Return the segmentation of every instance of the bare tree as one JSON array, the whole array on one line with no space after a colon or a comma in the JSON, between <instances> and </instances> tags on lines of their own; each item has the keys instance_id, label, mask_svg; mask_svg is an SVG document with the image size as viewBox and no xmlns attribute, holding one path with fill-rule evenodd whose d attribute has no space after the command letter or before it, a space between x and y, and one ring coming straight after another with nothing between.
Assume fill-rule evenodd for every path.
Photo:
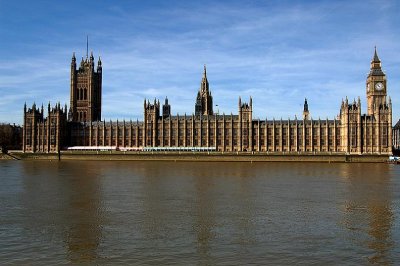
<instances>
[{"instance_id":1,"label":"bare tree","mask_svg":"<svg viewBox=\"0 0 400 266\"><path fill-rule=\"evenodd\" d=\"M22 128L19 126L1 123L0 124L0 146L2 150L2 152L7 152L8 149L21 149L22 145Z\"/></svg>"}]
</instances>

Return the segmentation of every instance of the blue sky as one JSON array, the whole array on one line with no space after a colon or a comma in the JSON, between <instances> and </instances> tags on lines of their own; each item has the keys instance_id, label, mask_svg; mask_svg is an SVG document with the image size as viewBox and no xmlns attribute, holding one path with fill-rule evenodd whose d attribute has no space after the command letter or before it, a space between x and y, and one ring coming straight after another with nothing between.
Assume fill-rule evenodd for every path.
<instances>
[{"instance_id":1,"label":"blue sky","mask_svg":"<svg viewBox=\"0 0 400 266\"><path fill-rule=\"evenodd\" d=\"M338 114L341 101L346 96L350 99L361 97L364 113L366 109L365 83L375 44L388 78L388 92L393 102L393 122L398 121L400 114L400 6L398 1L168 1L12 1L0 0L0 122L22 123L22 109L24 104L56 102L69 103L70 58L74 51L78 59L86 54L86 35L89 34L89 48L96 58L100 55L103 63L103 119L142 119L144 98L164 98L168 96L174 114L191 114L194 110L195 97L199 88L204 64L206 64L210 87L218 113L237 113L239 95L245 100L253 96L253 118L284 119L301 116L304 97L308 99L311 116L315 119L333 118Z\"/></svg>"}]
</instances>

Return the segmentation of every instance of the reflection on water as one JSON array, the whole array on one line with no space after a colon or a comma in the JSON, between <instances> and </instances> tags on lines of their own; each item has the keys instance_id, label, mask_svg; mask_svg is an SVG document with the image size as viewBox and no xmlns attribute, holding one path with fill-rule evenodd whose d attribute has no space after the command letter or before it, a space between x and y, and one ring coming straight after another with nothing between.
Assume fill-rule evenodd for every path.
<instances>
[{"instance_id":1,"label":"reflection on water","mask_svg":"<svg viewBox=\"0 0 400 266\"><path fill-rule=\"evenodd\" d=\"M399 208L400 196L400 166L380 164L226 163L119 162L0 162L2 185L0 189L0 210L2 214L0 221L0 261L16 264L157 264L230 264L234 265L253 264L398 264L400 236Z\"/></svg>"},{"instance_id":2,"label":"reflection on water","mask_svg":"<svg viewBox=\"0 0 400 266\"><path fill-rule=\"evenodd\" d=\"M196 234L197 240L197 248L200 258L205 262L211 263L211 243L215 235L214 229L215 225L215 199L212 198L212 190L215 186L212 178L202 173L203 175L195 179L195 189L196 191L194 196L196 197L197 201L195 205L194 216L194 224L193 228Z\"/></svg>"},{"instance_id":3,"label":"reflection on water","mask_svg":"<svg viewBox=\"0 0 400 266\"><path fill-rule=\"evenodd\" d=\"M373 251L368 257L369 263L390 264L389 253L394 243L391 237L391 231L394 220L394 215L392 209L392 202L391 179L390 166L382 167L377 164L369 164L367 165L358 165L358 167L351 167L351 165L344 165L342 176L348 179L348 193L349 197L346 202L345 213L345 223L348 230L353 231L350 235L353 241L358 241L360 245Z\"/></svg>"},{"instance_id":4,"label":"reflection on water","mask_svg":"<svg viewBox=\"0 0 400 266\"><path fill-rule=\"evenodd\" d=\"M97 171L84 165L78 165L67 163L62 164L43 162L43 165L31 163L24 164L24 189L20 196L23 205L26 218L24 227L30 230L43 230L43 227L47 228L53 232L53 237L61 237L67 250L68 260L73 263L89 262L99 258L98 249L101 238L101 229L103 221L103 209L101 205L101 192L99 176ZM30 228L32 221L36 227ZM42 235L43 231L36 232Z\"/></svg>"},{"instance_id":5,"label":"reflection on water","mask_svg":"<svg viewBox=\"0 0 400 266\"><path fill-rule=\"evenodd\" d=\"M74 168L67 174L75 176L73 181L66 184L66 191L67 195L65 212L63 212L64 218L67 222L68 229L66 239L69 251L69 258L72 263L89 262L95 260L101 256L98 251L101 238L101 229L103 221L103 209L101 205L101 194L100 181L97 173L90 168ZM79 187L78 191L73 187Z\"/></svg>"}]
</instances>

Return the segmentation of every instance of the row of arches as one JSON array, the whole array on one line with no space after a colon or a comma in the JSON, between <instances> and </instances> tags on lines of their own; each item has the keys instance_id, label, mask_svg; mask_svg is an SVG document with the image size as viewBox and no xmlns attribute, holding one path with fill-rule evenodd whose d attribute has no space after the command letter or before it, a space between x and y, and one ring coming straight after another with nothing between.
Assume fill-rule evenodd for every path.
<instances>
[{"instance_id":1,"label":"row of arches","mask_svg":"<svg viewBox=\"0 0 400 266\"><path fill-rule=\"evenodd\" d=\"M82 89L77 89L77 99L80 100L86 100L88 99L88 95L87 90L86 88L80 88Z\"/></svg>"},{"instance_id":2,"label":"row of arches","mask_svg":"<svg viewBox=\"0 0 400 266\"><path fill-rule=\"evenodd\" d=\"M79 112L78 113L78 121L82 121L82 122L86 121L87 115L86 116L86 111L81 111Z\"/></svg>"}]
</instances>

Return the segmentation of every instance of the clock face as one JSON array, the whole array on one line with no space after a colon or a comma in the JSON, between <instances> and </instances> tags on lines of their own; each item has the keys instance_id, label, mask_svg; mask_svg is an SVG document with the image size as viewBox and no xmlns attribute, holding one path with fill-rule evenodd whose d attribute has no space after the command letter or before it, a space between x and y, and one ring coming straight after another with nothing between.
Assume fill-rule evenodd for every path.
<instances>
[{"instance_id":1,"label":"clock face","mask_svg":"<svg viewBox=\"0 0 400 266\"><path fill-rule=\"evenodd\" d=\"M375 88L378 92L379 91L383 90L384 87L382 83L380 82L379 82L375 84Z\"/></svg>"}]
</instances>

